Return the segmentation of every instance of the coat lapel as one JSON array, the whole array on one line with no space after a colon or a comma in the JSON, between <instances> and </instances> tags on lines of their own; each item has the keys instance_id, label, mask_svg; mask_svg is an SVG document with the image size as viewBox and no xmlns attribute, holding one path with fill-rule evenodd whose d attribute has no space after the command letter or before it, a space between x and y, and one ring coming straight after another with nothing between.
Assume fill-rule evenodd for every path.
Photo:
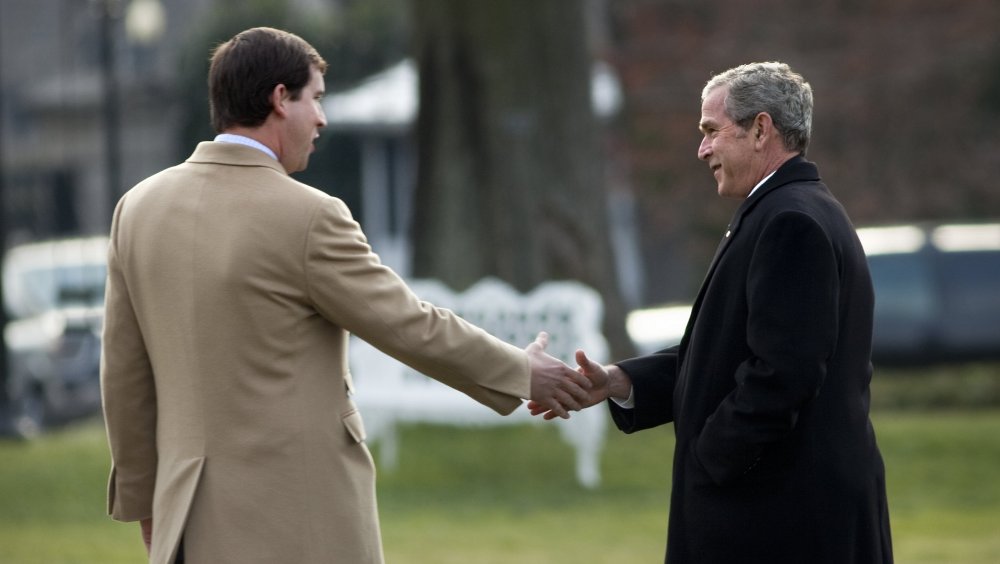
<instances>
[{"instance_id":1,"label":"coat lapel","mask_svg":"<svg viewBox=\"0 0 1000 564\"><path fill-rule=\"evenodd\" d=\"M788 160L778 169L770 179L750 196L742 202L731 220L712 260L694 303L679 349L680 358L683 359L693 327L702 303L704 296L721 258L738 232L743 220L758 203L769 194L784 185L794 181L811 180L819 180L818 170L815 165L799 155Z\"/></svg>"}]
</instances>

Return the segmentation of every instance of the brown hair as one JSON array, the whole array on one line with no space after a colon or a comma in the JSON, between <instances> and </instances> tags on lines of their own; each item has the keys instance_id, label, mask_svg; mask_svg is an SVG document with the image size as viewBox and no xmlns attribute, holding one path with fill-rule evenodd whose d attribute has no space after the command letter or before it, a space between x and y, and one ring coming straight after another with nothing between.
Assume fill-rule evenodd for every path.
<instances>
[{"instance_id":1,"label":"brown hair","mask_svg":"<svg viewBox=\"0 0 1000 564\"><path fill-rule=\"evenodd\" d=\"M241 32L215 49L212 54L208 78L212 126L218 133L234 126L256 127L263 124L272 109L269 98L274 88L283 83L294 99L298 99L302 89L308 84L313 66L324 74L328 65L313 47L295 34L268 27L258 27Z\"/></svg>"}]
</instances>

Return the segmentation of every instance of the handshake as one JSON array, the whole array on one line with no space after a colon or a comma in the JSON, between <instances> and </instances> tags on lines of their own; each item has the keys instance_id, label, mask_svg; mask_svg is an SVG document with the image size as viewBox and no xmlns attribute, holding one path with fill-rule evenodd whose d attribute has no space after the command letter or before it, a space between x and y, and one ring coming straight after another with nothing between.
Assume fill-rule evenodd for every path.
<instances>
[{"instance_id":1,"label":"handshake","mask_svg":"<svg viewBox=\"0 0 1000 564\"><path fill-rule=\"evenodd\" d=\"M626 374L616 366L604 366L589 359L583 350L577 350L575 356L578 368L574 369L545 352L549 336L542 331L525 350L529 358L531 378L529 410L533 416L541 415L547 420L557 417L568 419L570 411L578 411L613 397L624 400L630 396L631 382Z\"/></svg>"}]
</instances>

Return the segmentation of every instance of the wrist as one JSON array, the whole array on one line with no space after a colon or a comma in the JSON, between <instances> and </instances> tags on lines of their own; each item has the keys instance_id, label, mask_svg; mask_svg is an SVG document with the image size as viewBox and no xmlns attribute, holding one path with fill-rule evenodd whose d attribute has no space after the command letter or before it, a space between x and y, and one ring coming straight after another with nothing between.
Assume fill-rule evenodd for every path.
<instances>
[{"instance_id":1,"label":"wrist","mask_svg":"<svg viewBox=\"0 0 1000 564\"><path fill-rule=\"evenodd\" d=\"M608 391L609 397L615 398L621 400L627 400L631 394L631 381L627 374L616 365L611 365L607 367L609 379Z\"/></svg>"}]
</instances>

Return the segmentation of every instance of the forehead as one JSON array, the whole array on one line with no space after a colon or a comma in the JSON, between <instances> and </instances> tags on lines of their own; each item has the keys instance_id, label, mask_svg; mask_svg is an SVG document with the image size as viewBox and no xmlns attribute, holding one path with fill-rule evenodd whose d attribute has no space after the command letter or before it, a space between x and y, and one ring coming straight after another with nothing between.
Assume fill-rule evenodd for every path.
<instances>
[{"instance_id":1,"label":"forehead","mask_svg":"<svg viewBox=\"0 0 1000 564\"><path fill-rule=\"evenodd\" d=\"M310 78L308 83L305 87L322 90L325 84L324 77L323 73L315 66L310 66Z\"/></svg>"},{"instance_id":2,"label":"forehead","mask_svg":"<svg viewBox=\"0 0 1000 564\"><path fill-rule=\"evenodd\" d=\"M701 111L701 118L698 126L703 129L708 126L716 126L725 125L731 122L725 111L725 102L728 89L724 87L720 87L710 91L703 101Z\"/></svg>"}]
</instances>

